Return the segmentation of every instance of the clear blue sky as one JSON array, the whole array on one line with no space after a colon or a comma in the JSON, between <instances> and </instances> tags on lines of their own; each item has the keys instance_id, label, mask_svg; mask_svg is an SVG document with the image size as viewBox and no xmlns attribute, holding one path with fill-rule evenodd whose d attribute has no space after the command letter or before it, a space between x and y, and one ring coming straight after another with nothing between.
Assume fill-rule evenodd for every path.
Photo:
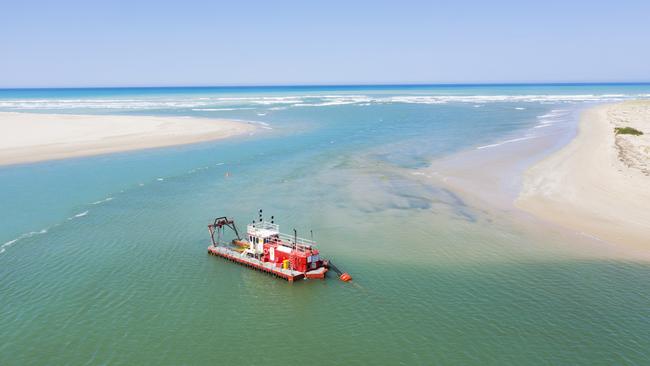
<instances>
[{"instance_id":1,"label":"clear blue sky","mask_svg":"<svg viewBox=\"0 0 650 366\"><path fill-rule=\"evenodd\" d=\"M0 8L0 87L31 87L290 84L543 82L650 81L650 1L568 1L460 1L258 1L91 1L60 1L2 0Z\"/></svg>"}]
</instances>

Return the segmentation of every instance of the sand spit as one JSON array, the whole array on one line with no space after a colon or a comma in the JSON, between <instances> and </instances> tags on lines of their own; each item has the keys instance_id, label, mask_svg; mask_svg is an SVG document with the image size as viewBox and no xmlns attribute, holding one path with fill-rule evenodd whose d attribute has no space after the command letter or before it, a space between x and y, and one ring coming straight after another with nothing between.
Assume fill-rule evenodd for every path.
<instances>
[{"instance_id":1,"label":"sand spit","mask_svg":"<svg viewBox=\"0 0 650 366\"><path fill-rule=\"evenodd\" d=\"M252 124L231 120L178 117L124 116L98 115L39 114L0 112L0 153L0 165L6 165L103 154L141 149L162 147L195 143L221 139L250 132L257 128Z\"/></svg>"},{"instance_id":2,"label":"sand spit","mask_svg":"<svg viewBox=\"0 0 650 366\"><path fill-rule=\"evenodd\" d=\"M633 245L638 248L650 249L650 101L630 101L618 104L595 107L584 112L581 118L578 136L564 148L531 167L524 175L522 191L516 202L517 206L543 219L615 244ZM624 135L614 133L615 127L632 127L646 133L642 136Z\"/></svg>"}]
</instances>

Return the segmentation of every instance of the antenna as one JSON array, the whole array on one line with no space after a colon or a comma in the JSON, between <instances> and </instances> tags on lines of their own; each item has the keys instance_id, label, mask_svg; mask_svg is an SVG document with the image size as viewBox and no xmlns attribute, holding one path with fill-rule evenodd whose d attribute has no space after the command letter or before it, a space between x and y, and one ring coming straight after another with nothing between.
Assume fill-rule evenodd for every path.
<instances>
[{"instance_id":1,"label":"antenna","mask_svg":"<svg viewBox=\"0 0 650 366\"><path fill-rule=\"evenodd\" d=\"M313 236L313 230L310 230L310 232L312 243L314 241Z\"/></svg>"},{"instance_id":2,"label":"antenna","mask_svg":"<svg viewBox=\"0 0 650 366\"><path fill-rule=\"evenodd\" d=\"M297 245L297 231L294 227L293 232L294 230L294 245Z\"/></svg>"}]
</instances>

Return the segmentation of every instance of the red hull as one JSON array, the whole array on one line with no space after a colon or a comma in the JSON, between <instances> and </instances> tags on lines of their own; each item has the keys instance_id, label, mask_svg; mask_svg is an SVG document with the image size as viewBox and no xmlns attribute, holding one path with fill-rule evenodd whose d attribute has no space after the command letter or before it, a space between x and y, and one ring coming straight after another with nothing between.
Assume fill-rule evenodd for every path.
<instances>
[{"instance_id":1,"label":"red hull","mask_svg":"<svg viewBox=\"0 0 650 366\"><path fill-rule=\"evenodd\" d=\"M324 267L319 268L315 270L304 272L293 271L293 270L279 268L271 263L257 260L253 258L242 257L241 254L233 250L223 247L208 246L208 251L209 254L225 258L229 260L279 277L291 282L302 279L324 279L328 269Z\"/></svg>"}]
</instances>

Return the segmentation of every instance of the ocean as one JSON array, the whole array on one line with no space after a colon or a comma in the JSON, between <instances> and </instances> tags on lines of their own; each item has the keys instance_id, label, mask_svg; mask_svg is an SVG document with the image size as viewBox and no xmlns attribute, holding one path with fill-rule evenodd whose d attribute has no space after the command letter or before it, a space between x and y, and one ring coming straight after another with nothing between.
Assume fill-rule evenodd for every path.
<instances>
[{"instance_id":1,"label":"ocean","mask_svg":"<svg viewBox=\"0 0 650 366\"><path fill-rule=\"evenodd\" d=\"M495 213L472 204L448 187L420 177L432 162L469 151L485 155L502 145L534 143L538 139L552 140L555 150L574 136L578 111L595 104L650 97L650 84L556 85L426 85L0 90L0 111L43 113L176 116L235 119L258 125L256 133L221 141L30 164L0 167L0 365L48 364L293 364L496 364L650 364L650 264L629 258L594 256L588 244L575 244L576 237L561 231L535 230L510 220L507 212ZM275 217L282 230L308 237L311 230L323 256L354 277L353 283L342 283L332 276L326 281L303 281L292 284L208 255L208 222L219 216L233 217L241 230L260 210Z\"/></svg>"}]
</instances>

